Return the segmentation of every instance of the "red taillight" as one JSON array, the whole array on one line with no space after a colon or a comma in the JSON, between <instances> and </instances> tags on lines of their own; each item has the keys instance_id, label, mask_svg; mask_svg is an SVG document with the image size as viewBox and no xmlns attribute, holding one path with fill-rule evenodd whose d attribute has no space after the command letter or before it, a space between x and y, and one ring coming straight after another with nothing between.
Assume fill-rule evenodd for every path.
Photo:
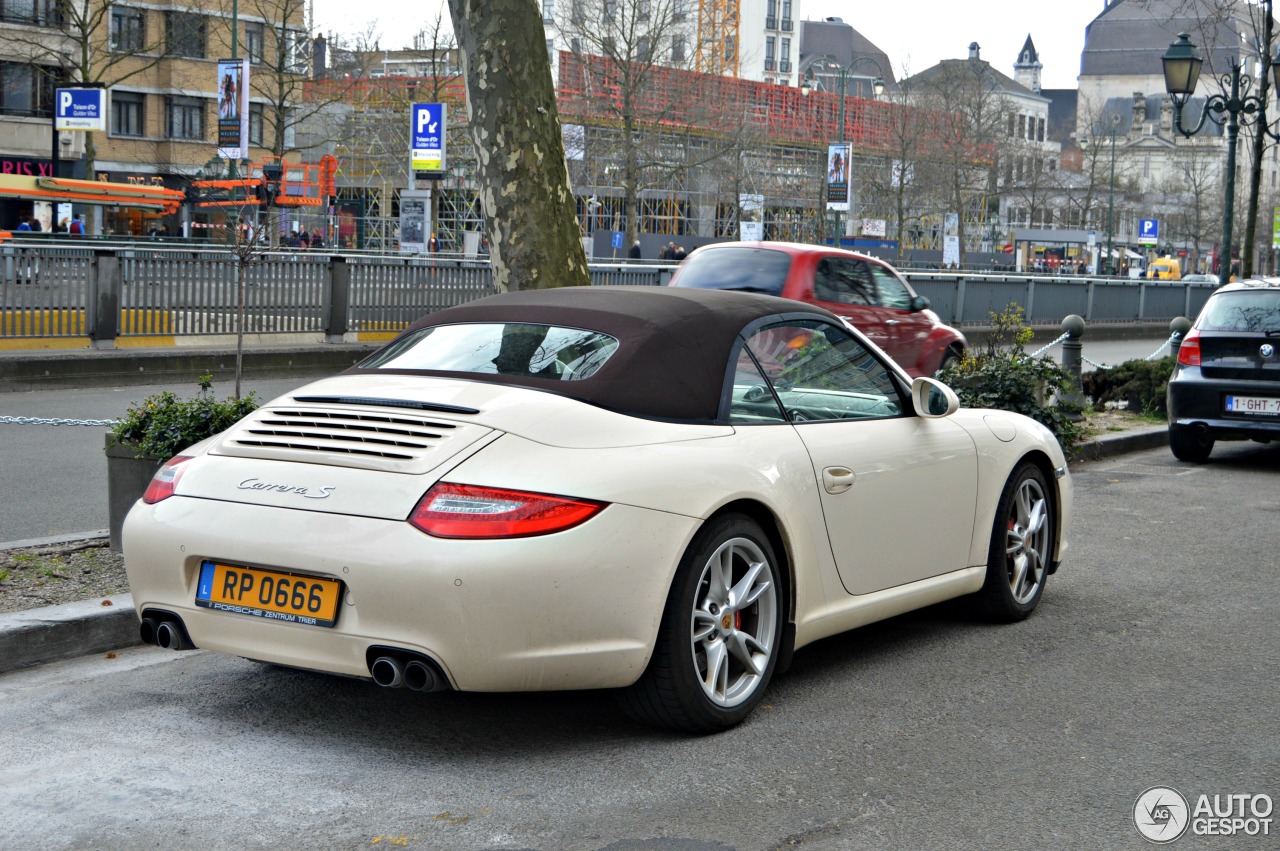
<instances>
[{"instance_id":1,"label":"red taillight","mask_svg":"<svg viewBox=\"0 0 1280 851\"><path fill-rule=\"evenodd\" d=\"M156 473L149 484L142 498L145 503L152 504L166 499L174 494L176 486L183 472L182 465L187 461L191 460L192 456L176 456L164 464Z\"/></svg>"},{"instance_id":2,"label":"red taillight","mask_svg":"<svg viewBox=\"0 0 1280 851\"><path fill-rule=\"evenodd\" d=\"M584 522L604 508L606 503L514 490L447 483L437 483L423 496L408 519L411 524L430 535L445 538L502 538L534 536L563 531Z\"/></svg>"},{"instance_id":3,"label":"red taillight","mask_svg":"<svg viewBox=\"0 0 1280 851\"><path fill-rule=\"evenodd\" d=\"M1180 346L1177 359L1179 364L1186 366L1201 366L1200 334L1198 329L1192 329L1183 340Z\"/></svg>"}]
</instances>

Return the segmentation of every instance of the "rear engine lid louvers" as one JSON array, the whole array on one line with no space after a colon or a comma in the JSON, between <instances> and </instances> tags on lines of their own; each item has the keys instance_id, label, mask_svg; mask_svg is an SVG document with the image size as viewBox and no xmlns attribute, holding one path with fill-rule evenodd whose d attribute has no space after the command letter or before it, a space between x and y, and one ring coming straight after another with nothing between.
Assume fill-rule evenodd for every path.
<instances>
[{"instance_id":1,"label":"rear engine lid louvers","mask_svg":"<svg viewBox=\"0 0 1280 851\"><path fill-rule=\"evenodd\" d=\"M346 405L279 405L257 410L228 430L210 454L329 465L412 474L424 473L493 431L489 428L461 419L472 411L458 408L459 419L430 412L388 407L373 399Z\"/></svg>"}]
</instances>

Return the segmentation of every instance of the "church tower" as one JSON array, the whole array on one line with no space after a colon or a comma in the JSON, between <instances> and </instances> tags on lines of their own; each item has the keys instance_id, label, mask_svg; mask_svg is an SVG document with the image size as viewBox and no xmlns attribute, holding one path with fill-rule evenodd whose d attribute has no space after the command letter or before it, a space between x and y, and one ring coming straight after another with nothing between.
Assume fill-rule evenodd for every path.
<instances>
[{"instance_id":1,"label":"church tower","mask_svg":"<svg viewBox=\"0 0 1280 851\"><path fill-rule=\"evenodd\" d=\"M1014 65L1015 74L1014 79L1020 84L1038 94L1041 90L1041 71L1043 66L1039 59L1030 34L1029 33Z\"/></svg>"}]
</instances>

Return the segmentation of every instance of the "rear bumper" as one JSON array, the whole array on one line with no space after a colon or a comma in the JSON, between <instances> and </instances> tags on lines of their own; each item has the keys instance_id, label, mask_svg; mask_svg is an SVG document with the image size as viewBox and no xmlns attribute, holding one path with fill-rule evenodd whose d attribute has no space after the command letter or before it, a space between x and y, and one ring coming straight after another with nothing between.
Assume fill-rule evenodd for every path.
<instances>
[{"instance_id":1,"label":"rear bumper","mask_svg":"<svg viewBox=\"0 0 1280 851\"><path fill-rule=\"evenodd\" d=\"M390 647L424 655L438 662L454 689L481 691L516 691L619 687L635 681L646 667L675 567L698 522L694 519L615 504L587 523L560 534L509 540L466 541L434 539L402 522L177 497L150 506L139 502L126 520L124 536L127 570L136 610L159 609L180 617L196 647L283 665L352 676L369 677L367 653L371 646ZM325 628L212 610L194 604L200 563L205 559L333 578L344 583L336 626Z\"/></svg>"},{"instance_id":2,"label":"rear bumper","mask_svg":"<svg viewBox=\"0 0 1280 851\"><path fill-rule=\"evenodd\" d=\"M1198 367L1179 367L1169 381L1166 397L1170 427L1207 431L1216 439L1280 439L1280 417L1234 415L1225 412L1225 396L1230 395L1280 397L1280 382L1205 378Z\"/></svg>"}]
</instances>

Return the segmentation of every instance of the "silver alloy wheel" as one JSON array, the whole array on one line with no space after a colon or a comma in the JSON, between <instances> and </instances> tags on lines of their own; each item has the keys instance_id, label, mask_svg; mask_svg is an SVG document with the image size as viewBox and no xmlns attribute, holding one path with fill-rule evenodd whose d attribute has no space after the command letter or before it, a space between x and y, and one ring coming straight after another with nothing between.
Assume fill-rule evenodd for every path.
<instances>
[{"instance_id":1,"label":"silver alloy wheel","mask_svg":"<svg viewBox=\"0 0 1280 851\"><path fill-rule=\"evenodd\" d=\"M1050 532L1049 504L1044 491L1036 479L1028 477L1020 483L1010 509L1006 542L1006 562L1009 583L1013 598L1020 606L1034 599L1044 579L1049 549L1052 543Z\"/></svg>"},{"instance_id":2,"label":"silver alloy wheel","mask_svg":"<svg viewBox=\"0 0 1280 851\"><path fill-rule=\"evenodd\" d=\"M702 570L691 615L691 653L704 695L717 706L727 708L740 705L754 694L761 684L770 659L776 649L778 592L771 565L760 547L748 538L736 537L725 541L713 552Z\"/></svg>"}]
</instances>

